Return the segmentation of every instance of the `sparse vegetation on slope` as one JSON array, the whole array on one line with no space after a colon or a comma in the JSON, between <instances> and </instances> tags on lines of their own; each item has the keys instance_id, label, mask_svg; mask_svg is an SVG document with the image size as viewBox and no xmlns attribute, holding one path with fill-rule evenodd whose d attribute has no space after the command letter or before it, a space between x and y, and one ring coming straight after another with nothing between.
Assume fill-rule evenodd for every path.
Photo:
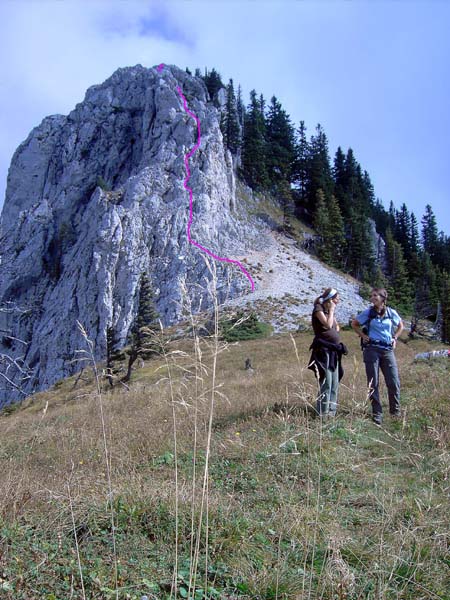
<instances>
[{"instance_id":1,"label":"sparse vegetation on slope","mask_svg":"<svg viewBox=\"0 0 450 600\"><path fill-rule=\"evenodd\" d=\"M415 353L430 348L429 342L417 341L399 345L398 356L402 379L404 419L376 428L369 419L363 368L357 338L345 330L342 338L349 347L338 418L322 422L313 415L315 380L307 365L311 333L219 345L217 339L201 338L173 342L164 356L153 359L135 372L129 392L120 386L98 390L92 375L73 388L74 379L64 381L0 418L2 484L0 491L0 597L18 600L114 599L167 598L276 599L448 599L450 563L448 557L449 426L448 361L412 364ZM245 359L251 358L254 372L244 370ZM103 427L106 435L108 469L105 462ZM113 549L111 508L116 542Z\"/></svg>"}]
</instances>

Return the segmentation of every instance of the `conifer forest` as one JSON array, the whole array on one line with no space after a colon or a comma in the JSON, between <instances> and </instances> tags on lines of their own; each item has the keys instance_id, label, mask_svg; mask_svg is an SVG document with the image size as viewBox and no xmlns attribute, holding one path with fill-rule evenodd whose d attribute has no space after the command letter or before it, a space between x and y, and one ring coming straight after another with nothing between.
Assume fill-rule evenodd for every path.
<instances>
[{"instance_id":1,"label":"conifer forest","mask_svg":"<svg viewBox=\"0 0 450 600\"><path fill-rule=\"evenodd\" d=\"M439 230L430 199L420 219L403 203L398 209L391 200L388 210L376 195L369 173L360 164L352 149L338 147L331 159L327 136L320 123L309 133L304 120L295 125L275 95L268 101L254 89L250 93L249 102L245 106L240 85L236 89L232 79L225 85L215 68L202 74L198 68L194 75L203 78L211 98L215 102L219 89L226 88L226 100L222 107L221 127L225 145L232 155L241 178L255 191L272 195L279 202L283 211L285 228L288 233L293 215L315 230L313 248L319 258L329 265L350 274L365 284L387 288L392 305L415 319L439 320L441 341L450 342L450 237Z\"/></svg>"}]
</instances>

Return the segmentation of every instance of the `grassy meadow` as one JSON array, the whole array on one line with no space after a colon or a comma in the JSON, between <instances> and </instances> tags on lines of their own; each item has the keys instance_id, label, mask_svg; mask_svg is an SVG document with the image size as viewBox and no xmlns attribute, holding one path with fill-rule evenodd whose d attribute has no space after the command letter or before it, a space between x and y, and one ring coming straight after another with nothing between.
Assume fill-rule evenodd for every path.
<instances>
[{"instance_id":1,"label":"grassy meadow","mask_svg":"<svg viewBox=\"0 0 450 600\"><path fill-rule=\"evenodd\" d=\"M267 339L226 344L214 338L193 336L166 344L163 356L147 361L134 372L129 388L119 383L110 389L100 370L96 379L92 365L85 368L82 379L71 378L0 414L0 598L19 600L118 599L170 599L278 600L330 599L393 600L450 598L449 508L450 431L449 360L413 363L414 354L441 346L421 340L399 343L397 351L402 383L402 420L392 420L386 412L382 428L371 423L361 354L356 336L348 330L341 334L349 349L340 390L339 412L335 419L322 420L314 416L316 381L307 366L312 333L282 334ZM251 358L253 372L244 369L245 359Z\"/></svg>"}]
</instances>

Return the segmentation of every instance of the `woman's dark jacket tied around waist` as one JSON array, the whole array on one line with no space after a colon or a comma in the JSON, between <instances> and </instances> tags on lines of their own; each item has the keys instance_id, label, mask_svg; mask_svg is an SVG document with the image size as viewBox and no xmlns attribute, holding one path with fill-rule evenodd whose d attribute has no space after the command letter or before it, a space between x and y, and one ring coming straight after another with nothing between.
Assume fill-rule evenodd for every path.
<instances>
[{"instance_id":1,"label":"woman's dark jacket tied around waist","mask_svg":"<svg viewBox=\"0 0 450 600\"><path fill-rule=\"evenodd\" d=\"M312 352L308 366L308 368L314 371L318 376L319 380L325 378L325 373L327 368L333 372L338 367L339 379L340 380L344 373L341 361L342 355L347 355L348 351L345 345L342 342L337 344L326 340L320 337L315 336L309 349L313 351Z\"/></svg>"}]
</instances>

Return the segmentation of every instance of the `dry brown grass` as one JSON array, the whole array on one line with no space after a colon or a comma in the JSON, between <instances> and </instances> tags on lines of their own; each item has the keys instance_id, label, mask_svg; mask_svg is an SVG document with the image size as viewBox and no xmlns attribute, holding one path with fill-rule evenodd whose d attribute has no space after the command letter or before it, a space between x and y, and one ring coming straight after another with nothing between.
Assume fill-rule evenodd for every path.
<instances>
[{"instance_id":1,"label":"dry brown grass","mask_svg":"<svg viewBox=\"0 0 450 600\"><path fill-rule=\"evenodd\" d=\"M73 391L73 378L45 393L37 394L12 414L0 417L1 454L0 467L3 477L1 505L8 513L14 498L16 515L27 506L27 510L54 494L61 493L74 462L76 475L82 476L85 493L94 498L96 489L106 476L102 460L101 427L93 375L89 373L89 380ZM280 335L267 340L258 340L222 345L217 373L217 395L214 422L215 428L230 430L263 419L265 424L274 406L283 404L289 394L292 410L314 404L316 383L312 372L305 368L309 357L310 334L299 333L292 336ZM103 392L106 429L116 488L120 492L129 488L128 475L135 473L136 466L152 459L171 449L173 444L173 427L171 397L166 367L163 359L155 359L136 372L136 381L130 391L117 387ZM178 433L180 447L186 451L192 446L194 435L193 404L197 393L193 355L193 339L173 342L170 355L177 420L183 424ZM344 360L346 373L340 391L340 412L347 415L350 427L353 418L362 418L368 411L365 388L365 376L356 339L350 332L344 332L344 339L350 349L350 356ZM443 390L428 363L411 366L415 353L429 346L428 342L399 345L398 356L403 385L411 398L405 412L421 410L415 403L426 388L428 397L431 388L437 397ZM208 412L208 392L211 388L211 371L213 356L210 340L201 339L200 344L205 372L201 385L206 394L201 400L198 412L198 434L200 444L205 444ZM448 440L448 428L440 419L429 433L443 448ZM254 372L250 373L243 368L247 357L251 358ZM448 407L441 405L432 409L438 414L448 414ZM294 342L298 352L298 362L295 355Z\"/></svg>"},{"instance_id":2,"label":"dry brown grass","mask_svg":"<svg viewBox=\"0 0 450 600\"><path fill-rule=\"evenodd\" d=\"M260 598L349 598L364 587L355 572L366 569L375 583L378 598L443 598L429 589L429 582L417 583L417 595L406 595L412 584L406 580L397 585L397 597L391 590L405 554L414 546L420 554L420 535L424 536L430 556L437 556L445 538L441 503L449 472L449 437L448 364L413 364L414 354L430 347L429 342L400 343L397 352L403 386L405 420L375 429L368 419L365 377L357 338L350 332L342 332L349 349L340 395L339 418L331 426L311 416L317 388L313 373L306 368L312 334L278 335L269 339L227 344L204 338L179 339L168 346L167 355L147 362L144 367L136 371L129 391L120 386L102 391L103 425L92 372L73 390L74 379L64 381L48 392L36 395L11 414L0 416L1 516L5 522L37 522L46 535L68 533L104 513L108 474L104 461L103 426L111 465L111 496L155 515L162 505L172 507L172 517L180 518L175 537L167 533L167 546L177 546L171 595L177 594L178 550L191 545L188 554L198 562L212 546L211 563L226 556L234 577L245 579L248 590L261 590ZM366 562L367 540L376 540L380 555L376 567ZM293 557L301 551L301 573L295 579ZM191 563L190 586L200 585ZM251 358L254 373L244 370L245 358ZM203 514L199 514L202 495L207 494ZM433 525L441 537L431 543ZM426 460L435 472L424 473Z\"/></svg>"}]
</instances>

